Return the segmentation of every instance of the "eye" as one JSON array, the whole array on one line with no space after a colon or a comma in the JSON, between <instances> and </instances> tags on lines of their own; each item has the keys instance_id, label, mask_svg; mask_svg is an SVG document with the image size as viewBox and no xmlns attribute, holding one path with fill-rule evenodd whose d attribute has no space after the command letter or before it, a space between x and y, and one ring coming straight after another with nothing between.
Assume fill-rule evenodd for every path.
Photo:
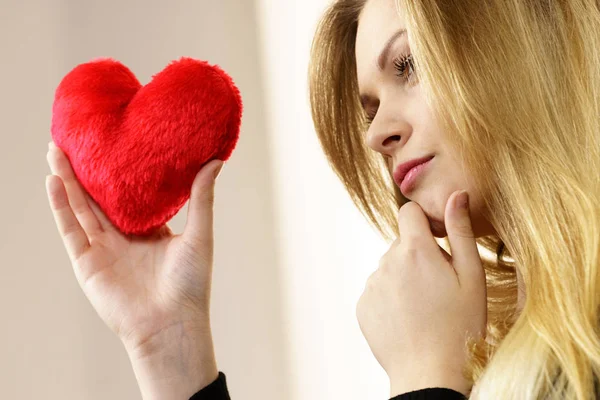
<instances>
[{"instance_id":1,"label":"eye","mask_svg":"<svg viewBox=\"0 0 600 400\"><path fill-rule=\"evenodd\" d=\"M364 119L365 117L367 128L371 124L375 117L376 116L378 107L370 107L363 109L364 111Z\"/></svg>"},{"instance_id":2,"label":"eye","mask_svg":"<svg viewBox=\"0 0 600 400\"><path fill-rule=\"evenodd\" d=\"M403 81L408 82L412 82L415 78L415 71L413 59L411 52L406 54L402 54L396 57L393 61L393 65L397 72L396 75L403 79ZM367 127L371 124L375 117L375 113L367 113L366 116Z\"/></svg>"},{"instance_id":3,"label":"eye","mask_svg":"<svg viewBox=\"0 0 600 400\"><path fill-rule=\"evenodd\" d=\"M397 57L393 60L393 65L397 71L396 75L400 77L407 82L414 78L414 64L412 54L402 54Z\"/></svg>"},{"instance_id":4,"label":"eye","mask_svg":"<svg viewBox=\"0 0 600 400\"><path fill-rule=\"evenodd\" d=\"M375 114L367 114L366 116L366 120L368 124L371 124L375 117Z\"/></svg>"}]
</instances>

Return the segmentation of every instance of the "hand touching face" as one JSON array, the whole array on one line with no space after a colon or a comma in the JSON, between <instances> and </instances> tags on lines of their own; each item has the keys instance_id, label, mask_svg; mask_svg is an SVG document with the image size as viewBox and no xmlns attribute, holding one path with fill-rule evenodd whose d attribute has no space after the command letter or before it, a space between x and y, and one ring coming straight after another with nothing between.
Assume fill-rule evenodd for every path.
<instances>
[{"instance_id":1,"label":"hand touching face","mask_svg":"<svg viewBox=\"0 0 600 400\"><path fill-rule=\"evenodd\" d=\"M468 206L461 208L456 205L460 192L454 192L448 200L445 210L445 219L452 256L438 245L430 229L428 221L421 207L416 202L408 202L400 208L398 216L400 236L380 260L379 268L369 277L364 291L357 305L356 312L360 327L373 353L390 378L393 395L428 387L448 387L464 393L468 392L470 385L462 376L462 369L466 360L466 336L477 337L484 335L487 322L487 298L485 274L472 230Z\"/></svg>"}]
</instances>

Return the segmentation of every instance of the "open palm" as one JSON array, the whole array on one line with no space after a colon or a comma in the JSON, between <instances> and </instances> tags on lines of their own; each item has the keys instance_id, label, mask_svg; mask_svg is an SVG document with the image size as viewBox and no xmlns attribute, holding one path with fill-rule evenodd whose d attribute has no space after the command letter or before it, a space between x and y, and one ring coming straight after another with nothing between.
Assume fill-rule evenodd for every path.
<instances>
[{"instance_id":1,"label":"open palm","mask_svg":"<svg viewBox=\"0 0 600 400\"><path fill-rule=\"evenodd\" d=\"M49 201L58 228L80 286L100 317L121 340L128 349L133 350L142 346L154 336L176 324L190 324L199 328L203 325L209 326L210 295L213 258L213 225L214 175L222 164L221 160L212 161L199 172L193 184L187 222L183 233L176 236L166 224L149 238L122 234L109 220L79 183L64 152L51 143L47 158L53 175L48 177L46 183Z\"/></svg>"}]
</instances>

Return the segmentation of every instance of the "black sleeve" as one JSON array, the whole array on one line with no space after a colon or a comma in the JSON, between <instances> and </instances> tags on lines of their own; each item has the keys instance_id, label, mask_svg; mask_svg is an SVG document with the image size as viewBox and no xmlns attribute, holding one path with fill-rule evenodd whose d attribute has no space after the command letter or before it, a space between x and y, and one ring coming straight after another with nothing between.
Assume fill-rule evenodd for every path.
<instances>
[{"instance_id":1,"label":"black sleeve","mask_svg":"<svg viewBox=\"0 0 600 400\"><path fill-rule=\"evenodd\" d=\"M413 391L401 394L389 399L390 400L466 400L467 398L461 393L457 391L447 388L443 388L438 387L434 388L427 388Z\"/></svg>"},{"instance_id":2,"label":"black sleeve","mask_svg":"<svg viewBox=\"0 0 600 400\"><path fill-rule=\"evenodd\" d=\"M192 396L189 400L231 400L227 387L225 374L219 370L219 374L217 379L207 386L203 388Z\"/></svg>"}]
</instances>

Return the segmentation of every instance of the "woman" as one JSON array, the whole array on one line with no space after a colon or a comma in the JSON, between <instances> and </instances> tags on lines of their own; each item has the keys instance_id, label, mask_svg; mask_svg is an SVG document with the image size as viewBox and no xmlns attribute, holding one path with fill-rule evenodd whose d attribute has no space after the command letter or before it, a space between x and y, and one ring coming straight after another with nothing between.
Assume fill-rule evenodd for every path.
<instances>
[{"instance_id":1,"label":"woman","mask_svg":"<svg viewBox=\"0 0 600 400\"><path fill-rule=\"evenodd\" d=\"M443 237L447 198L456 190L468 189L472 227L479 246L497 257L484 261L487 286L487 316L485 340L471 340L463 374L468 381L477 383L471 398L534 399L540 398L583 399L598 391L600 371L600 179L600 16L598 0L453 0L447 1L339 0L326 11L314 41L310 76L312 110L316 129L331 164L358 206L387 239L410 229L397 225L394 210L400 206L399 220L406 205L417 203L428 220L433 236ZM424 168L406 194L389 184L397 166L409 158L434 155ZM389 37L396 38L386 55L376 58ZM397 294L380 297L395 299ZM376 65L381 60L383 72Z\"/></svg>"},{"instance_id":2,"label":"woman","mask_svg":"<svg viewBox=\"0 0 600 400\"><path fill-rule=\"evenodd\" d=\"M600 178L600 14L598 0L455 0L449 1L337 0L326 10L314 38L310 70L311 104L316 130L332 166L365 216L393 243L369 281L357 305L357 319L374 354L390 377L391 395L398 399L420 398L585 399L597 391L600 372ZM193 185L187 223L183 235L173 235L167 227L150 240L120 235L77 182L65 156L56 148L48 153L53 174L47 182L51 207L80 285L100 315L126 346L144 397L228 399L225 377L217 368L212 344L209 310L212 263L212 228L213 174L222 162L212 161L200 171ZM419 174L404 177L399 164L423 156ZM456 203L463 188L469 195L468 209L460 209ZM176 358L176 370L156 361ZM496 257L477 254L477 244ZM433 238L446 237L441 248ZM180 345L190 350L182 356Z\"/></svg>"}]
</instances>

